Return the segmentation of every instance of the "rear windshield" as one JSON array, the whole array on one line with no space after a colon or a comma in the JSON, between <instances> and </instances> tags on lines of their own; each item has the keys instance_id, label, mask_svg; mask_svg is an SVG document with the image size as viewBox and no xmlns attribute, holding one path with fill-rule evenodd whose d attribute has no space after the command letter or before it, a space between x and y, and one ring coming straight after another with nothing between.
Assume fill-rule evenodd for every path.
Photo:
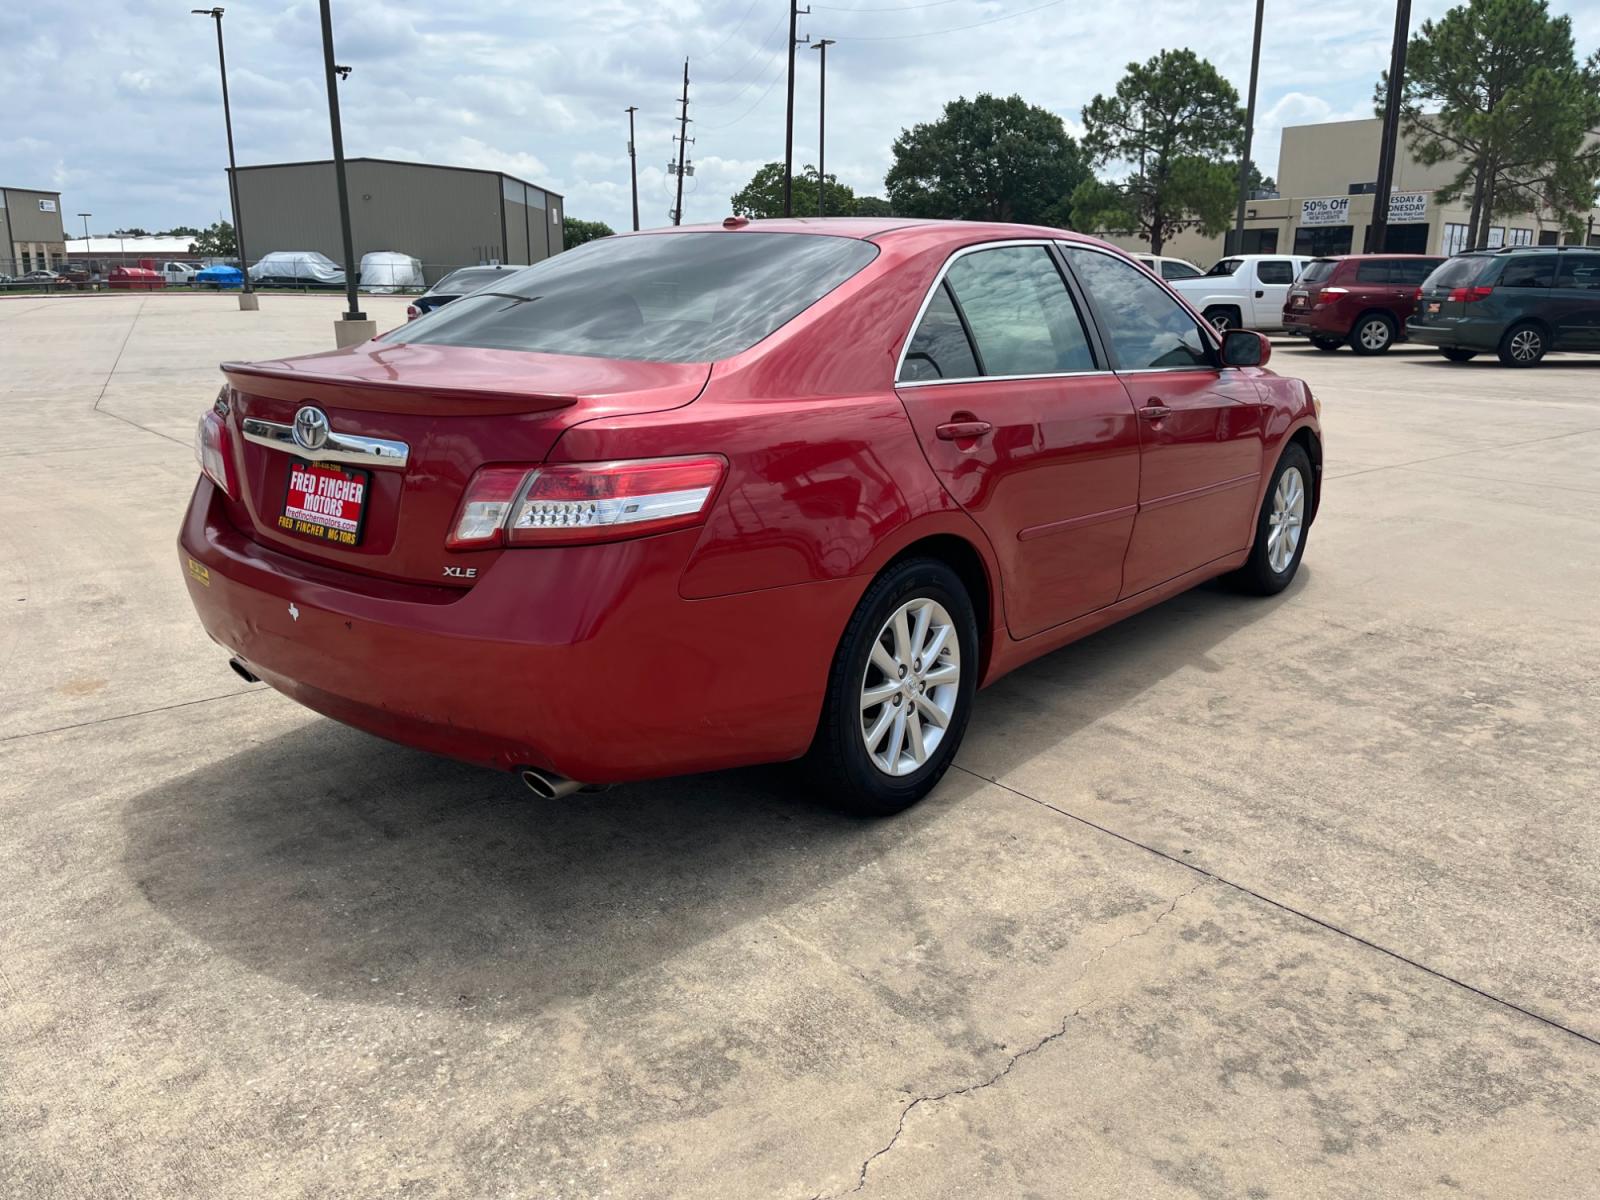
<instances>
[{"instance_id":1,"label":"rear windshield","mask_svg":"<svg viewBox=\"0 0 1600 1200\"><path fill-rule=\"evenodd\" d=\"M1471 285L1479 276L1492 259L1485 256L1461 256L1448 260L1435 269L1426 279L1423 286L1427 288L1451 288Z\"/></svg>"},{"instance_id":2,"label":"rear windshield","mask_svg":"<svg viewBox=\"0 0 1600 1200\"><path fill-rule=\"evenodd\" d=\"M1230 276L1236 272L1243 261L1237 258L1222 259L1216 263L1206 272L1206 276Z\"/></svg>"},{"instance_id":3,"label":"rear windshield","mask_svg":"<svg viewBox=\"0 0 1600 1200\"><path fill-rule=\"evenodd\" d=\"M513 272L509 270L495 267L470 267L457 270L440 280L430 291L455 296L459 296L476 290L485 286L494 280L508 278Z\"/></svg>"},{"instance_id":4,"label":"rear windshield","mask_svg":"<svg viewBox=\"0 0 1600 1200\"><path fill-rule=\"evenodd\" d=\"M878 248L869 242L826 235L766 233L682 233L599 239L515 273L385 335L389 341L531 351L581 356L684 363L714 361L737 354L763 339L871 262Z\"/></svg>"},{"instance_id":5,"label":"rear windshield","mask_svg":"<svg viewBox=\"0 0 1600 1200\"><path fill-rule=\"evenodd\" d=\"M1337 260L1329 259L1317 259L1310 262L1301 273L1298 282L1305 282L1314 283L1319 282L1331 276L1337 264Z\"/></svg>"}]
</instances>

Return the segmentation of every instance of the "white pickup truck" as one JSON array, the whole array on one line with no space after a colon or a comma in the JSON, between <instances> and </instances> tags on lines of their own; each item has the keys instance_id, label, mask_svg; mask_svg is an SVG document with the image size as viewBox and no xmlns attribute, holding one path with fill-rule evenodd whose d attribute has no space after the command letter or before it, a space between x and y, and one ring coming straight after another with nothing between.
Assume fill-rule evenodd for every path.
<instances>
[{"instance_id":1,"label":"white pickup truck","mask_svg":"<svg viewBox=\"0 0 1600 1200\"><path fill-rule=\"evenodd\" d=\"M1282 311L1293 281L1311 260L1312 256L1284 255L1240 255L1224 257L1199 277L1167 281L1195 308L1218 329L1245 328L1260 330L1278 330L1283 328Z\"/></svg>"}]
</instances>

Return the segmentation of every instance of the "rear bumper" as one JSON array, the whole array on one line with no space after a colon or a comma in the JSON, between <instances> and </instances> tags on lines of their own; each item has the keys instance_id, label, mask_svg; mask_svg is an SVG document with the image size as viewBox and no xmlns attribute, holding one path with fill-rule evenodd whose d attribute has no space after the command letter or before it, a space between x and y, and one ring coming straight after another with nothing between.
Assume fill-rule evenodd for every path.
<instances>
[{"instance_id":1,"label":"rear bumper","mask_svg":"<svg viewBox=\"0 0 1600 1200\"><path fill-rule=\"evenodd\" d=\"M1408 322L1406 329L1409 339L1418 343L1444 348L1460 348L1486 352L1497 349L1503 329L1502 323L1462 318L1448 318L1423 324L1414 321Z\"/></svg>"},{"instance_id":2,"label":"rear bumper","mask_svg":"<svg viewBox=\"0 0 1600 1200\"><path fill-rule=\"evenodd\" d=\"M699 530L609 544L504 553L469 592L391 585L342 572L315 570L246 538L227 520L214 485L201 479L178 537L180 562L192 601L209 635L268 684L311 709L366 731L418 748L505 770L532 764L584 782L616 782L793 758L805 752L814 732L830 660L862 583L854 578L691 601L678 595L678 582Z\"/></svg>"}]
</instances>

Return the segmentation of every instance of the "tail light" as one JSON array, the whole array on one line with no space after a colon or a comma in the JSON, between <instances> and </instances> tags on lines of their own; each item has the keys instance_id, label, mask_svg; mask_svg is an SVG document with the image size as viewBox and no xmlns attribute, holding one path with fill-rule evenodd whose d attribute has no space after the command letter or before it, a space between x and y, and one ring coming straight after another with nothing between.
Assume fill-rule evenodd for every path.
<instances>
[{"instance_id":1,"label":"tail light","mask_svg":"<svg viewBox=\"0 0 1600 1200\"><path fill-rule=\"evenodd\" d=\"M1337 286L1331 286L1319 289L1315 297L1315 302L1320 303L1325 301L1331 298L1348 294L1348 288Z\"/></svg>"},{"instance_id":2,"label":"tail light","mask_svg":"<svg viewBox=\"0 0 1600 1200\"><path fill-rule=\"evenodd\" d=\"M621 540L693 526L702 521L727 469L720 455L521 467L487 467L479 470L470 482L446 543L447 549L462 550L510 546L570 545Z\"/></svg>"},{"instance_id":3,"label":"tail light","mask_svg":"<svg viewBox=\"0 0 1600 1200\"><path fill-rule=\"evenodd\" d=\"M221 417L214 411L209 411L201 417L196 430L195 443L196 458L203 474L231 498L236 494L232 481L231 457L227 429Z\"/></svg>"},{"instance_id":4,"label":"tail light","mask_svg":"<svg viewBox=\"0 0 1600 1200\"><path fill-rule=\"evenodd\" d=\"M1489 286L1475 286L1452 288L1448 295L1448 300L1453 302L1470 303L1486 298L1492 293L1493 288Z\"/></svg>"},{"instance_id":5,"label":"tail light","mask_svg":"<svg viewBox=\"0 0 1600 1200\"><path fill-rule=\"evenodd\" d=\"M414 320L423 315L421 310L414 304L408 304L406 310L406 316L408 321Z\"/></svg>"},{"instance_id":6,"label":"tail light","mask_svg":"<svg viewBox=\"0 0 1600 1200\"><path fill-rule=\"evenodd\" d=\"M1420 286L1415 289L1415 292L1413 298L1414 302L1422 302L1424 289Z\"/></svg>"}]
</instances>

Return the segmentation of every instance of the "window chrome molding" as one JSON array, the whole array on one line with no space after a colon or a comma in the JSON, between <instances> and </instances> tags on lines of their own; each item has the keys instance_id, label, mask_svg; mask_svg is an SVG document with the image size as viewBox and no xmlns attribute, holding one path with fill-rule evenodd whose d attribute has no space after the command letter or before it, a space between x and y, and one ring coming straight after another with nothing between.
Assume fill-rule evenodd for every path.
<instances>
[{"instance_id":1,"label":"window chrome molding","mask_svg":"<svg viewBox=\"0 0 1600 1200\"><path fill-rule=\"evenodd\" d=\"M1058 242L1049 238L1026 238L1022 239L1005 239L981 242L959 248L946 259L926 293L908 330L896 363L892 384L895 388L992 380L1047 378L1093 374L1109 374L1109 371L1073 372L1018 376L979 375L935 380L902 381L900 377L911 344L934 297L943 283L948 272L955 262L970 254L999 248L1038 246L1049 252ZM1063 289L1071 296L1066 280L1063 278ZM1086 325L1084 329L1087 338L1090 332Z\"/></svg>"},{"instance_id":2,"label":"window chrome molding","mask_svg":"<svg viewBox=\"0 0 1600 1200\"><path fill-rule=\"evenodd\" d=\"M325 444L314 450L303 447L295 440L293 426L257 418L244 418L241 425L243 437L246 441L271 449L294 454L316 462L328 462L368 467L397 469L406 467L409 457L409 445L404 442L329 431Z\"/></svg>"},{"instance_id":3,"label":"window chrome molding","mask_svg":"<svg viewBox=\"0 0 1600 1200\"><path fill-rule=\"evenodd\" d=\"M1108 369L1017 375L983 375L907 381L896 381L894 388L916 388L971 383L1062 379L1110 376L1115 373Z\"/></svg>"}]
</instances>

